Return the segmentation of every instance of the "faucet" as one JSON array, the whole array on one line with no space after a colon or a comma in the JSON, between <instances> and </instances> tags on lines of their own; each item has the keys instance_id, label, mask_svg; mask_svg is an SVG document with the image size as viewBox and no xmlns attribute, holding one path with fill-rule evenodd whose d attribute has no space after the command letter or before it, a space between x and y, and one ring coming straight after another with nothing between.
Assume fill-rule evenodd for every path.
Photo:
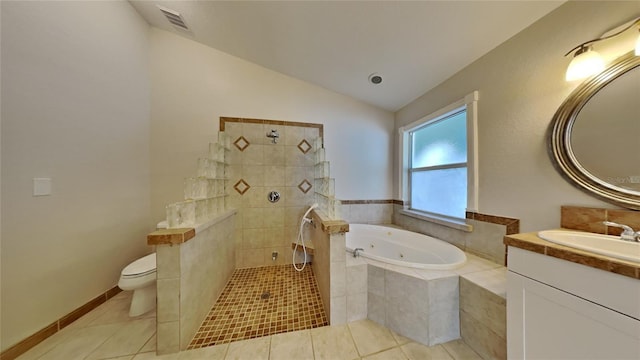
<instances>
[{"instance_id":1,"label":"faucet","mask_svg":"<svg viewBox=\"0 0 640 360\"><path fill-rule=\"evenodd\" d=\"M635 231L630 227L626 225L607 221L603 221L603 225L615 227L622 228L623 230L620 237L621 240L635 242L640 242L640 231Z\"/></svg>"},{"instance_id":2,"label":"faucet","mask_svg":"<svg viewBox=\"0 0 640 360\"><path fill-rule=\"evenodd\" d=\"M355 258L359 256L359 251L364 251L364 249L362 248L355 248L353 252L353 257Z\"/></svg>"},{"instance_id":3,"label":"faucet","mask_svg":"<svg viewBox=\"0 0 640 360\"><path fill-rule=\"evenodd\" d=\"M269 131L266 135L268 137L272 139L272 143L275 144L277 144L277 140L280 136L277 131L278 130L272 129L270 133Z\"/></svg>"}]
</instances>

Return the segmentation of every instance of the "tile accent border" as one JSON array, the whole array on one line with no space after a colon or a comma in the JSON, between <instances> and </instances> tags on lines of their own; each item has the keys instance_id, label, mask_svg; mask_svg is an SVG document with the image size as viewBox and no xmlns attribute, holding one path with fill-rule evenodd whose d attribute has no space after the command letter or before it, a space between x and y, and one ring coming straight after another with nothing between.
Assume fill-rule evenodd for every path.
<instances>
[{"instance_id":1,"label":"tile accent border","mask_svg":"<svg viewBox=\"0 0 640 360\"><path fill-rule=\"evenodd\" d=\"M244 195L245 192L249 190L251 186L245 181L242 179L241 179L234 185L234 189L241 195Z\"/></svg>"},{"instance_id":2,"label":"tile accent border","mask_svg":"<svg viewBox=\"0 0 640 360\"><path fill-rule=\"evenodd\" d=\"M465 218L467 219L490 223L506 226L506 233L507 235L519 233L519 219L478 213L474 212L465 212ZM341 200L342 205L370 204L391 204L403 206L405 201L393 199L385 199L381 200Z\"/></svg>"},{"instance_id":3,"label":"tile accent border","mask_svg":"<svg viewBox=\"0 0 640 360\"><path fill-rule=\"evenodd\" d=\"M250 144L248 140L242 136L241 136L233 142L234 146L240 151L243 152Z\"/></svg>"},{"instance_id":4,"label":"tile accent border","mask_svg":"<svg viewBox=\"0 0 640 360\"><path fill-rule=\"evenodd\" d=\"M287 126L307 127L319 129L319 134L320 138L324 139L323 132L323 124L309 123L296 122L290 121L274 120L260 119L242 118L230 117L220 117L219 131L225 131L225 127L226 123L238 123L261 124Z\"/></svg>"},{"instance_id":5,"label":"tile accent border","mask_svg":"<svg viewBox=\"0 0 640 360\"><path fill-rule=\"evenodd\" d=\"M305 179L297 186L299 190L305 194L312 188L312 184L306 179Z\"/></svg>"},{"instance_id":6,"label":"tile accent border","mask_svg":"<svg viewBox=\"0 0 640 360\"><path fill-rule=\"evenodd\" d=\"M322 230L324 233L331 234L335 234L349 232L349 225L347 222L340 220L323 220L321 224Z\"/></svg>"},{"instance_id":7,"label":"tile accent border","mask_svg":"<svg viewBox=\"0 0 640 360\"><path fill-rule=\"evenodd\" d=\"M640 279L640 266L632 263L575 249L545 241L537 236L537 233L516 234L508 234L504 238L504 244L545 255L572 262L606 271L633 278ZM584 231L608 235L620 235L621 229L605 226L602 221L611 221L628 225L635 229L640 227L640 211L572 206L561 206L561 227L565 229Z\"/></svg>"},{"instance_id":8,"label":"tile accent border","mask_svg":"<svg viewBox=\"0 0 640 360\"><path fill-rule=\"evenodd\" d=\"M304 154L307 154L312 148L312 146L305 140L307 139L303 139L297 146L300 151Z\"/></svg>"},{"instance_id":9,"label":"tile accent border","mask_svg":"<svg viewBox=\"0 0 640 360\"><path fill-rule=\"evenodd\" d=\"M0 359L5 360L12 360L26 352L57 332L61 330L92 310L102 304L122 291L117 285L110 289L52 323L11 347L0 353Z\"/></svg>"},{"instance_id":10,"label":"tile accent border","mask_svg":"<svg viewBox=\"0 0 640 360\"><path fill-rule=\"evenodd\" d=\"M349 205L368 204L397 204L396 202L400 200L392 200L388 199L386 200L341 200L342 205ZM403 205L402 204L401 200L399 205Z\"/></svg>"},{"instance_id":11,"label":"tile accent border","mask_svg":"<svg viewBox=\"0 0 640 360\"><path fill-rule=\"evenodd\" d=\"M541 254L583 265L602 270L637 279L640 279L640 265L587 252L552 243L539 238L536 233L524 233L520 234L510 235L504 237L504 244Z\"/></svg>"},{"instance_id":12,"label":"tile accent border","mask_svg":"<svg viewBox=\"0 0 640 360\"><path fill-rule=\"evenodd\" d=\"M579 230L608 235L621 235L622 229L606 226L601 222L606 221L610 221L627 225L637 230L640 229L640 211L599 208L582 207L576 206L561 206L561 227L568 229Z\"/></svg>"},{"instance_id":13,"label":"tile accent border","mask_svg":"<svg viewBox=\"0 0 640 360\"><path fill-rule=\"evenodd\" d=\"M484 214L473 212L466 212L465 215L466 219L474 220L484 222L507 226L506 227L506 235L515 234L520 233L519 226L519 219L513 218L504 217L493 215Z\"/></svg>"},{"instance_id":14,"label":"tile accent border","mask_svg":"<svg viewBox=\"0 0 640 360\"><path fill-rule=\"evenodd\" d=\"M155 231L147 235L147 245L156 245L167 244L171 245L180 244L185 242L195 237L196 233L195 228L179 228L175 229L163 229Z\"/></svg>"}]
</instances>

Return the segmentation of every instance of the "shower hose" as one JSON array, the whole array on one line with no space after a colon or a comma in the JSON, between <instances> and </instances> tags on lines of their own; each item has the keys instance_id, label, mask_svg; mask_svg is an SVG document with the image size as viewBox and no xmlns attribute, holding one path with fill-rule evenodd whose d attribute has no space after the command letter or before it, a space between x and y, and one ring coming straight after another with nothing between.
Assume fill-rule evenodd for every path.
<instances>
[{"instance_id":1,"label":"shower hose","mask_svg":"<svg viewBox=\"0 0 640 360\"><path fill-rule=\"evenodd\" d=\"M314 209L318 207L318 203L314 203L305 213L302 217L301 220L294 250L292 253L292 263L296 271L300 272L305 268L307 261L307 252L304 237L304 225L313 221L308 216L310 212ZM304 260L302 265L299 269L295 261L298 246L302 247L304 255Z\"/></svg>"}]
</instances>

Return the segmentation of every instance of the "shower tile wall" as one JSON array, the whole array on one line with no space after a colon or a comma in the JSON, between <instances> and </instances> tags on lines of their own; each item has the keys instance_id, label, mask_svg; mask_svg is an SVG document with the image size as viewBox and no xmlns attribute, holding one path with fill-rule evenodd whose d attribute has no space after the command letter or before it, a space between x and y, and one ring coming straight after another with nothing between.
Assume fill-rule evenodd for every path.
<instances>
[{"instance_id":1,"label":"shower tile wall","mask_svg":"<svg viewBox=\"0 0 640 360\"><path fill-rule=\"evenodd\" d=\"M300 219L306 210L314 201L313 181L314 177L314 140L321 135L321 125L262 120L221 118L221 128L230 136L232 145L229 160L229 207L238 209L239 213L235 235L236 247L236 268L242 268L277 265L290 263L292 254L291 243L296 240ZM278 191L281 196L278 202L272 203L267 200L269 191ZM280 134L276 144L265 135L275 129ZM272 254L275 250L278 254L277 259L272 261Z\"/></svg>"}]
</instances>

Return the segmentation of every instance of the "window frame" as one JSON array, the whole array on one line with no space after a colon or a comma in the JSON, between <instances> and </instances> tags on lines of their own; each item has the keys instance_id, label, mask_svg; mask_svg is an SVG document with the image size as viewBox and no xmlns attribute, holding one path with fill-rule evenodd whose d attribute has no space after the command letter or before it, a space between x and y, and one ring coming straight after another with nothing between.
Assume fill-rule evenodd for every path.
<instances>
[{"instance_id":1,"label":"window frame","mask_svg":"<svg viewBox=\"0 0 640 360\"><path fill-rule=\"evenodd\" d=\"M410 205L410 186L411 178L410 174L411 154L409 134L414 131L431 123L436 122L463 110L466 110L467 146L467 197L466 212L477 212L478 204L478 171L477 130L477 103L480 97L477 90L457 101L398 129L399 143L399 160L401 165L399 169L399 197L403 202L402 214L466 231L472 231L471 225L466 224L465 219L420 210L412 209Z\"/></svg>"}]
</instances>

